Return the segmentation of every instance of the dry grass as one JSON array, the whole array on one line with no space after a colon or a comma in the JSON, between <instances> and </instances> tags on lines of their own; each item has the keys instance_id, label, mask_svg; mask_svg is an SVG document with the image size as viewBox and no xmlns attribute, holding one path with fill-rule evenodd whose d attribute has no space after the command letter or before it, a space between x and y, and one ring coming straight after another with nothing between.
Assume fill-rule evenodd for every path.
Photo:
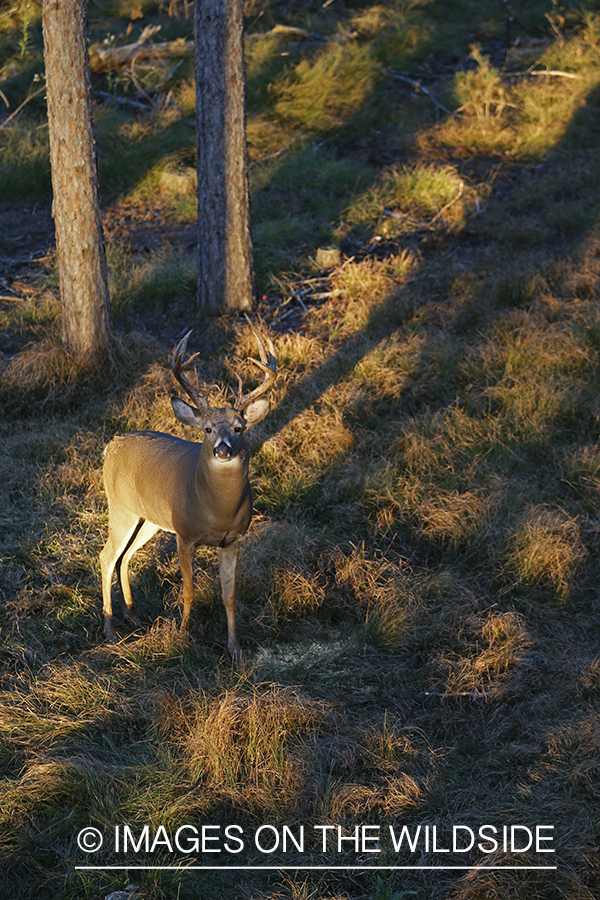
<instances>
[{"instance_id":1,"label":"dry grass","mask_svg":"<svg viewBox=\"0 0 600 900\"><path fill-rule=\"evenodd\" d=\"M325 597L324 589L317 576L308 569L303 570L298 567L287 567L279 570L275 570L273 574L273 587L269 602L273 616L276 620L283 617L306 614L310 610L320 607L324 601Z\"/></svg>"},{"instance_id":2,"label":"dry grass","mask_svg":"<svg viewBox=\"0 0 600 900\"><path fill-rule=\"evenodd\" d=\"M191 775L216 797L280 822L296 811L306 788L309 772L308 758L302 751L301 737L308 738L325 715L325 709L318 703L301 697L289 690L257 686L248 693L229 690L215 700L206 702L190 724L186 740L186 754Z\"/></svg>"},{"instance_id":3,"label":"dry grass","mask_svg":"<svg viewBox=\"0 0 600 900\"><path fill-rule=\"evenodd\" d=\"M520 582L536 586L549 586L554 589L559 597L564 598L571 589L572 581L578 566L586 555L581 541L579 525L575 519L559 509L553 509L537 506L526 512L517 527L507 558L507 568Z\"/></svg>"},{"instance_id":4,"label":"dry grass","mask_svg":"<svg viewBox=\"0 0 600 900\"><path fill-rule=\"evenodd\" d=\"M478 696L488 698L502 695L510 678L524 661L526 652L531 646L532 642L522 619L513 612L495 613L465 623L465 631L471 632L470 641L475 643L475 651L472 656L448 655L436 661L436 667L442 676L445 693L449 696Z\"/></svg>"}]
</instances>

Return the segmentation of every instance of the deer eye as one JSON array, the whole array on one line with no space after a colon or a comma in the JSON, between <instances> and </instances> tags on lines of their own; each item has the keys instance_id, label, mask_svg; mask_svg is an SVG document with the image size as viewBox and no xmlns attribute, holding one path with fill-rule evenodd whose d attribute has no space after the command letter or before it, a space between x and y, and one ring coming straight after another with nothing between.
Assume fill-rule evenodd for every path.
<instances>
[{"instance_id":1,"label":"deer eye","mask_svg":"<svg viewBox=\"0 0 600 900\"><path fill-rule=\"evenodd\" d=\"M235 426L234 430L236 434L239 434L242 430L241 426L237 425L239 426Z\"/></svg>"},{"instance_id":2,"label":"deer eye","mask_svg":"<svg viewBox=\"0 0 600 900\"><path fill-rule=\"evenodd\" d=\"M212 428L208 426L205 429L205 433L208 434L212 433Z\"/></svg>"}]
</instances>

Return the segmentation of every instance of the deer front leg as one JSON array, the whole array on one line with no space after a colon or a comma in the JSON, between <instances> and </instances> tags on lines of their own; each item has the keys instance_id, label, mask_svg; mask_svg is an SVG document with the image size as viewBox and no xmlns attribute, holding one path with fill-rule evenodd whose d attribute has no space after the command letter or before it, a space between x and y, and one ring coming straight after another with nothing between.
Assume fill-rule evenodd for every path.
<instances>
[{"instance_id":1,"label":"deer front leg","mask_svg":"<svg viewBox=\"0 0 600 900\"><path fill-rule=\"evenodd\" d=\"M242 655L239 644L236 625L235 604L235 588L236 572L239 549L239 541L237 540L227 548L219 548L219 567L223 601L226 610L228 629L228 650L232 658L236 661L241 661Z\"/></svg>"},{"instance_id":2,"label":"deer front leg","mask_svg":"<svg viewBox=\"0 0 600 900\"><path fill-rule=\"evenodd\" d=\"M178 534L177 542L179 562L182 576L183 588L183 595L184 607L181 625L181 630L188 630L189 624L190 612L194 594L193 583L193 563L194 547L193 543L186 542Z\"/></svg>"},{"instance_id":3,"label":"deer front leg","mask_svg":"<svg viewBox=\"0 0 600 900\"><path fill-rule=\"evenodd\" d=\"M106 638L109 642L113 642L117 640L117 634L115 629L112 611L111 584L116 560L112 545L111 537L110 536L100 555L102 579L104 630Z\"/></svg>"}]
</instances>

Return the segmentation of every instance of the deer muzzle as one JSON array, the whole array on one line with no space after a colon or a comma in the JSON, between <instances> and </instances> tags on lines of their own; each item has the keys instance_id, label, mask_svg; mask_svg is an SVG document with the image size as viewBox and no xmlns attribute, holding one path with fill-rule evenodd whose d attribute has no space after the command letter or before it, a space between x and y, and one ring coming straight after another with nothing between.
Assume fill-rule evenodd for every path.
<instances>
[{"instance_id":1,"label":"deer muzzle","mask_svg":"<svg viewBox=\"0 0 600 900\"><path fill-rule=\"evenodd\" d=\"M226 460L231 458L233 454L231 446L225 441L221 441L215 446L213 450L213 454L217 459Z\"/></svg>"}]
</instances>

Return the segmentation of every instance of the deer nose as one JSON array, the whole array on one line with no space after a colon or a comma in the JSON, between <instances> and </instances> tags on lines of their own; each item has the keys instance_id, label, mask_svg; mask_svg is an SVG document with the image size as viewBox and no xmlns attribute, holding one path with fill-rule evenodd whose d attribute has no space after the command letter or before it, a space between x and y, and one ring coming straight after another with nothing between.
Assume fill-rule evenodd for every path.
<instances>
[{"instance_id":1,"label":"deer nose","mask_svg":"<svg viewBox=\"0 0 600 900\"><path fill-rule=\"evenodd\" d=\"M213 452L214 456L219 459L227 459L231 458L232 454L232 450L228 443L221 441L214 447Z\"/></svg>"}]
</instances>

